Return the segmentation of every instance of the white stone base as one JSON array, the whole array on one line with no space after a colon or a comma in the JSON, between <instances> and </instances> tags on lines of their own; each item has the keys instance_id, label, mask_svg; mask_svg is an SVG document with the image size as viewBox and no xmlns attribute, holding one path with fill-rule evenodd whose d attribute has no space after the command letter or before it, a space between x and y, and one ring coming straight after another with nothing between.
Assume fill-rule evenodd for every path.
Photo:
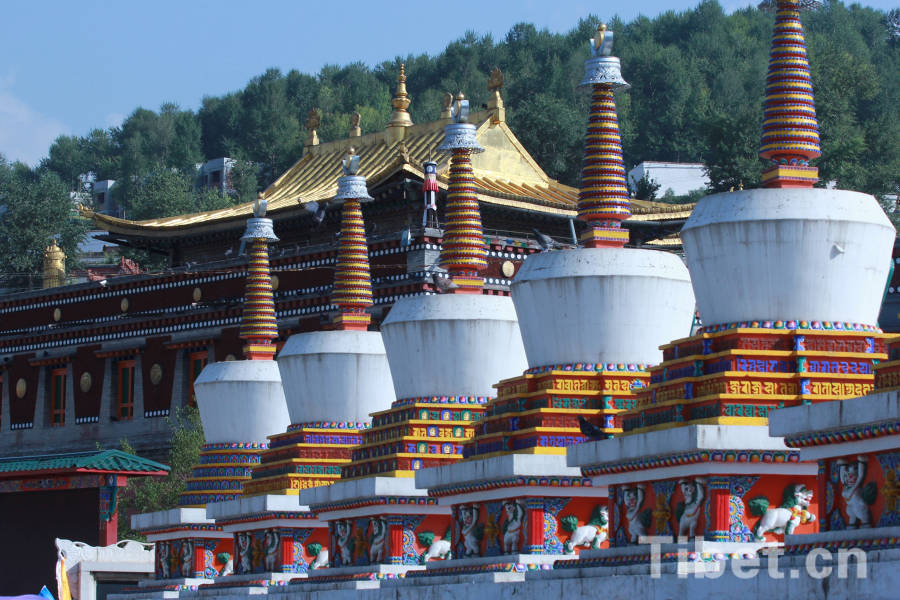
<instances>
[{"instance_id":1,"label":"white stone base","mask_svg":"<svg viewBox=\"0 0 900 600\"><path fill-rule=\"evenodd\" d=\"M822 532L813 534L802 534L786 535L784 545L788 546L809 544L825 546L832 543L852 541L857 540L862 541L883 538L900 538L900 525L891 527L875 527Z\"/></svg>"},{"instance_id":2,"label":"white stone base","mask_svg":"<svg viewBox=\"0 0 900 600\"><path fill-rule=\"evenodd\" d=\"M138 585L140 587L153 587L179 585L180 586L200 586L213 583L214 579L204 578L171 578L167 579L149 579L140 581Z\"/></svg>"},{"instance_id":3,"label":"white stone base","mask_svg":"<svg viewBox=\"0 0 900 600\"><path fill-rule=\"evenodd\" d=\"M313 580L319 577L353 575L369 573L380 574L398 574L426 569L425 565L405 565L377 564L375 565L367 565L335 568L319 569L309 572L309 579Z\"/></svg>"},{"instance_id":4,"label":"white stone base","mask_svg":"<svg viewBox=\"0 0 900 600\"><path fill-rule=\"evenodd\" d=\"M448 560L429 562L426 565L426 570L432 570L444 568L475 567L486 565L501 563L512 563L526 565L543 565L552 564L559 560L571 560L577 558L577 555L555 554L506 554L502 555L482 557L456 558Z\"/></svg>"}]
</instances>

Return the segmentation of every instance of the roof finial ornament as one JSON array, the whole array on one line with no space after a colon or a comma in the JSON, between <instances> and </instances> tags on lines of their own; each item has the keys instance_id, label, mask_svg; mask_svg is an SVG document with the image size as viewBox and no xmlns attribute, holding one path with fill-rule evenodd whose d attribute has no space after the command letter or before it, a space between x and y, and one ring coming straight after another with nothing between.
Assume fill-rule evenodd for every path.
<instances>
[{"instance_id":1,"label":"roof finial ornament","mask_svg":"<svg viewBox=\"0 0 900 600\"><path fill-rule=\"evenodd\" d=\"M497 123L505 121L505 109L501 93L504 82L503 74L499 67L494 67L490 74L488 81L488 86L490 93L488 108L492 113L491 118L492 123Z\"/></svg>"},{"instance_id":2,"label":"roof finial ornament","mask_svg":"<svg viewBox=\"0 0 900 600\"><path fill-rule=\"evenodd\" d=\"M254 217L259 218L263 218L266 216L267 206L267 202L264 198L262 193L260 192L254 202L254 206L253 211Z\"/></svg>"},{"instance_id":3,"label":"roof finial ornament","mask_svg":"<svg viewBox=\"0 0 900 600\"><path fill-rule=\"evenodd\" d=\"M447 92L442 96L440 119L452 120L451 108L454 98L453 93Z\"/></svg>"},{"instance_id":4,"label":"roof finial ornament","mask_svg":"<svg viewBox=\"0 0 900 600\"><path fill-rule=\"evenodd\" d=\"M405 134L405 128L414 125L407 110L411 102L407 95L406 84L405 64L401 63L400 68L400 72L397 79L397 85L395 95L391 102L393 109L390 121L387 125L387 141L388 145L392 145L403 138Z\"/></svg>"},{"instance_id":5,"label":"roof finial ornament","mask_svg":"<svg viewBox=\"0 0 900 600\"><path fill-rule=\"evenodd\" d=\"M456 97L451 109L451 113L454 123L460 124L468 122L469 112L469 101L465 99L464 93L459 92Z\"/></svg>"},{"instance_id":6,"label":"roof finial ornament","mask_svg":"<svg viewBox=\"0 0 900 600\"><path fill-rule=\"evenodd\" d=\"M349 137L361 137L361 129L360 125L361 119L361 114L357 112L351 115L350 120L351 127L349 133Z\"/></svg>"},{"instance_id":7,"label":"roof finial ornament","mask_svg":"<svg viewBox=\"0 0 900 600\"><path fill-rule=\"evenodd\" d=\"M320 126L321 118L318 109L314 108L308 112L307 119L305 124L306 128L309 132L305 145L307 147L315 146L319 145L319 139L317 134L317 130Z\"/></svg>"},{"instance_id":8,"label":"roof finial ornament","mask_svg":"<svg viewBox=\"0 0 900 600\"><path fill-rule=\"evenodd\" d=\"M350 145L346 157L341 162L343 172L345 176L355 176L358 172L360 159L359 155L357 155L354 147Z\"/></svg>"},{"instance_id":9,"label":"roof finial ornament","mask_svg":"<svg viewBox=\"0 0 900 600\"><path fill-rule=\"evenodd\" d=\"M592 55L596 57L603 56L611 56L613 45L613 40L614 36L613 32L607 30L607 26L605 23L601 23L597 29L591 45Z\"/></svg>"}]
</instances>

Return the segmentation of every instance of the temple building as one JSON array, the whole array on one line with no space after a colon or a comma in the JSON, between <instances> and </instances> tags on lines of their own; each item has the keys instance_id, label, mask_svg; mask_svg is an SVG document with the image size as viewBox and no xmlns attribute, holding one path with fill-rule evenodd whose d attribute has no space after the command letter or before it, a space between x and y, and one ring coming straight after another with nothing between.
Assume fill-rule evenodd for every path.
<instances>
[{"instance_id":1,"label":"temple building","mask_svg":"<svg viewBox=\"0 0 900 600\"><path fill-rule=\"evenodd\" d=\"M106 230L106 241L167 256L170 268L163 272L103 277L84 283L7 296L0 300L0 362L3 371L0 407L0 455L34 454L45 450L78 451L116 445L124 437L143 455L164 459L170 434L164 418L197 401L193 382L207 363L234 359L242 354L238 328L248 265L247 246L238 241L253 207L251 203L217 211L134 222L100 212L91 215L95 228ZM264 191L268 212L282 241L270 257L279 347L294 333L329 329L336 306L330 299L341 213L334 201L341 160L351 144L364 159L359 170L374 201L363 205L372 280L371 329L377 331L389 308L400 298L434 292L433 271L442 245L450 171L450 152L440 149L444 126L450 122L449 103L438 121L412 124L404 74L400 74L391 123L384 131L360 136L358 123L343 140L318 141L318 112L308 118L309 140L299 161ZM493 95L487 109L470 114L477 141L487 151L472 156L472 190L483 218L486 268L482 272L485 293L504 295L525 257L539 250L534 228L562 243L572 243L570 221L577 219L578 190L550 179L522 146L505 121L501 95L502 75L492 75ZM632 200L631 243L666 248L678 245L676 234L692 208Z\"/></svg>"}]
</instances>

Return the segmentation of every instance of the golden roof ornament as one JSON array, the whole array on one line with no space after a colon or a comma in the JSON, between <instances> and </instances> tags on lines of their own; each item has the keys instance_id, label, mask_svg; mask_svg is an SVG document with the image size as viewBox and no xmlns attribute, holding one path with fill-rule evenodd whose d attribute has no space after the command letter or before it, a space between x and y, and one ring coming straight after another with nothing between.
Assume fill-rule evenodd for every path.
<instances>
[{"instance_id":1,"label":"golden roof ornament","mask_svg":"<svg viewBox=\"0 0 900 600\"><path fill-rule=\"evenodd\" d=\"M391 102L393 109L390 121L387 125L387 143L391 145L403 139L405 132L405 128L414 125L407 110L411 102L407 94L406 85L405 64L401 64L397 82L398 82L395 95Z\"/></svg>"},{"instance_id":2,"label":"golden roof ornament","mask_svg":"<svg viewBox=\"0 0 900 600\"><path fill-rule=\"evenodd\" d=\"M361 137L361 129L360 125L361 119L361 114L357 112L351 115L350 120L351 127L349 133L349 137Z\"/></svg>"},{"instance_id":3,"label":"golden roof ornament","mask_svg":"<svg viewBox=\"0 0 900 600\"><path fill-rule=\"evenodd\" d=\"M49 246L45 247L43 259L43 288L48 288L61 286L65 284L66 275L65 268L65 262L66 256L62 249L58 247L55 238Z\"/></svg>"},{"instance_id":4,"label":"golden roof ornament","mask_svg":"<svg viewBox=\"0 0 900 600\"><path fill-rule=\"evenodd\" d=\"M341 161L342 170L345 176L350 176L357 175L359 167L360 158L353 146L349 146L346 157Z\"/></svg>"},{"instance_id":5,"label":"golden roof ornament","mask_svg":"<svg viewBox=\"0 0 900 600\"><path fill-rule=\"evenodd\" d=\"M319 139L317 134L317 130L320 126L321 118L318 109L313 108L309 111L305 125L307 130L309 131L305 146L315 146L319 145Z\"/></svg>"},{"instance_id":6,"label":"golden roof ornament","mask_svg":"<svg viewBox=\"0 0 900 600\"><path fill-rule=\"evenodd\" d=\"M452 93L446 92L442 98L441 107L440 119L444 119L448 120L452 119L451 108L454 98Z\"/></svg>"},{"instance_id":7,"label":"golden roof ornament","mask_svg":"<svg viewBox=\"0 0 900 600\"><path fill-rule=\"evenodd\" d=\"M504 82L503 72L496 66L491 72L488 81L488 87L490 94L487 109L492 112L491 119L491 123L497 123L505 121L505 109L501 93Z\"/></svg>"},{"instance_id":8,"label":"golden roof ornament","mask_svg":"<svg viewBox=\"0 0 900 600\"><path fill-rule=\"evenodd\" d=\"M401 141L398 145L396 150L398 155L402 160L404 164L410 164L410 154L408 149L404 142Z\"/></svg>"}]
</instances>

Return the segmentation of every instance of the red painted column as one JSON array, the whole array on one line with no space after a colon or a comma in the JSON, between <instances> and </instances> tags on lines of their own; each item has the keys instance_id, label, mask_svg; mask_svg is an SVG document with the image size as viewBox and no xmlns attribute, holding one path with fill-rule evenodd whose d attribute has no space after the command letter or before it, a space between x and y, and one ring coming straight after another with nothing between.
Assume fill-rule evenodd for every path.
<instances>
[{"instance_id":1,"label":"red painted column","mask_svg":"<svg viewBox=\"0 0 900 600\"><path fill-rule=\"evenodd\" d=\"M203 539L195 539L193 542L193 563L192 568L195 577L205 577L206 559L206 547Z\"/></svg>"},{"instance_id":2,"label":"red painted column","mask_svg":"<svg viewBox=\"0 0 900 600\"><path fill-rule=\"evenodd\" d=\"M524 502L526 511L528 524L526 534L525 545L525 552L529 554L543 554L544 550L544 522L545 518L544 509L544 498L527 498Z\"/></svg>"},{"instance_id":3,"label":"red painted column","mask_svg":"<svg viewBox=\"0 0 900 600\"><path fill-rule=\"evenodd\" d=\"M280 534L280 567L283 572L289 572L293 565L294 553L294 539L292 535L286 531L282 531Z\"/></svg>"},{"instance_id":4,"label":"red painted column","mask_svg":"<svg viewBox=\"0 0 900 600\"><path fill-rule=\"evenodd\" d=\"M117 543L118 515L116 511L109 520L105 521L101 518L99 526L99 540L98 545L102 547L112 545Z\"/></svg>"},{"instance_id":5,"label":"red painted column","mask_svg":"<svg viewBox=\"0 0 900 600\"><path fill-rule=\"evenodd\" d=\"M728 478L710 479L709 484L710 521L706 528L706 539L712 541L728 541L730 528L730 483Z\"/></svg>"},{"instance_id":6,"label":"red painted column","mask_svg":"<svg viewBox=\"0 0 900 600\"><path fill-rule=\"evenodd\" d=\"M402 517L396 516L388 516L386 519L389 529L388 533L389 537L388 560L390 564L402 564L403 556L403 522Z\"/></svg>"},{"instance_id":7,"label":"red painted column","mask_svg":"<svg viewBox=\"0 0 900 600\"><path fill-rule=\"evenodd\" d=\"M126 486L126 478L111 473L105 476L105 484L98 488L98 496L99 538L98 545L102 547L117 543L117 533L118 519L117 504L118 488Z\"/></svg>"}]
</instances>

